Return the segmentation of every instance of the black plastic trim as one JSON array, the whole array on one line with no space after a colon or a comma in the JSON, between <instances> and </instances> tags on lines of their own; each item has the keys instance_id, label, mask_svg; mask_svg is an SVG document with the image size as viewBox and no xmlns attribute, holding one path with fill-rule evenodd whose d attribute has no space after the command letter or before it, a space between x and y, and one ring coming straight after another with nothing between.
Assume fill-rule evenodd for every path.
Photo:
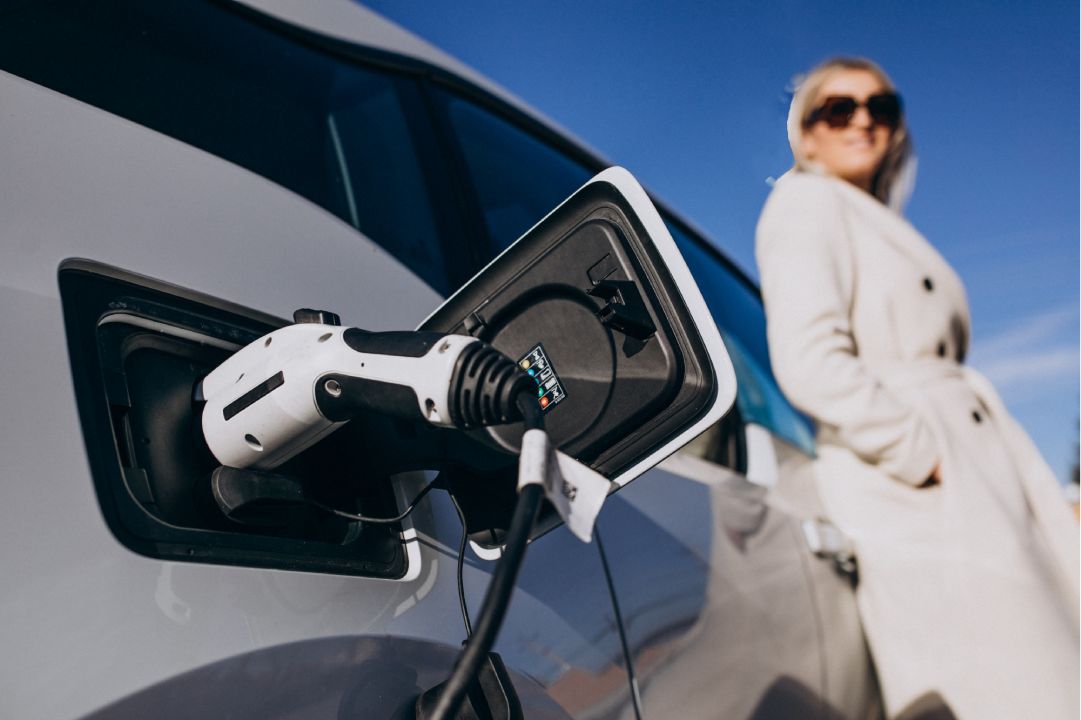
<instances>
[{"instance_id":1,"label":"black plastic trim","mask_svg":"<svg viewBox=\"0 0 1081 720\"><path fill-rule=\"evenodd\" d=\"M317 378L315 391L317 407L324 417L334 422L343 422L351 420L362 410L410 421L424 421L418 398L413 388L404 385L332 373ZM330 395L326 386L333 381L339 389L337 395Z\"/></svg>"},{"instance_id":2,"label":"black plastic trim","mask_svg":"<svg viewBox=\"0 0 1081 720\"><path fill-rule=\"evenodd\" d=\"M486 343L478 341L470 344L463 349L455 364L449 394L449 414L453 423L461 430L506 423L519 420L522 416L517 404L519 394L524 391L532 396L535 385L514 361Z\"/></svg>"},{"instance_id":3,"label":"black plastic trim","mask_svg":"<svg viewBox=\"0 0 1081 720\"><path fill-rule=\"evenodd\" d=\"M226 421L230 420L242 411L284 384L284 372L280 371L273 376L253 388L223 408L223 416Z\"/></svg>"},{"instance_id":4,"label":"black plastic trim","mask_svg":"<svg viewBox=\"0 0 1081 720\"><path fill-rule=\"evenodd\" d=\"M350 348L360 353L402 357L419 358L424 356L444 338L444 334L431 332L399 331L369 332L356 328L350 328L343 333L343 339Z\"/></svg>"}]
</instances>

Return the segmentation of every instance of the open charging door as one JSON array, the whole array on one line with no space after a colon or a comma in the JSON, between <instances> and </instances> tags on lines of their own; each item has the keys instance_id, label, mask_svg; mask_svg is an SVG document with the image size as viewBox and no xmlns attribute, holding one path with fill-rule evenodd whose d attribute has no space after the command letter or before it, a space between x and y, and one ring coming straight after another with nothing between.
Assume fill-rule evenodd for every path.
<instances>
[{"instance_id":1,"label":"open charging door","mask_svg":"<svg viewBox=\"0 0 1081 720\"><path fill-rule=\"evenodd\" d=\"M614 166L596 176L545 217L452 296L418 329L476 336L520 363L536 379L538 398L553 445L607 477L615 489L636 478L718 421L732 406L737 386L731 362L713 319L682 256L647 194L628 171ZM515 453L521 427L499 426L470 432L470 441Z\"/></svg>"}]
</instances>

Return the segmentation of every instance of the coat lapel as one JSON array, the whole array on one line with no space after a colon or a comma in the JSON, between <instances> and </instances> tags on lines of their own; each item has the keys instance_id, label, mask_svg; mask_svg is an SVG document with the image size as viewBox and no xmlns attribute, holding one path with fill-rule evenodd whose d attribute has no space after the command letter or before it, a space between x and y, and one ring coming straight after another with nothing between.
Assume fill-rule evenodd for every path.
<instances>
[{"instance_id":1,"label":"coat lapel","mask_svg":"<svg viewBox=\"0 0 1081 720\"><path fill-rule=\"evenodd\" d=\"M962 282L953 269L933 246L902 216L887 207L871 195L842 180L831 178L849 207L861 217L867 227L874 228L883 239L908 256L937 280L937 284L948 297L952 305L962 313L966 334L971 325L967 299Z\"/></svg>"}]
</instances>

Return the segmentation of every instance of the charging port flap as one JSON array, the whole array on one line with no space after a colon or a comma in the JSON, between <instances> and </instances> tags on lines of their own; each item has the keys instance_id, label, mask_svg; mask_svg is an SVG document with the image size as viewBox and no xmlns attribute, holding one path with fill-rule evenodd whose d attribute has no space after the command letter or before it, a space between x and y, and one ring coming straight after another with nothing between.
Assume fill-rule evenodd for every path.
<instances>
[{"instance_id":1,"label":"charging port flap","mask_svg":"<svg viewBox=\"0 0 1081 720\"><path fill-rule=\"evenodd\" d=\"M554 446L622 486L713 425L733 406L736 384L731 362L709 310L668 230L643 189L626 170L611 167L587 183L482 270L424 322L419 329L473 335L515 359L533 376L546 427ZM460 482L458 494L475 540L500 537L499 519L507 516L506 498L501 499L490 480L484 483ZM494 426L471 433L460 456L477 457L480 446L501 447L513 457L523 430L520 426ZM550 527L553 522L542 517L537 526Z\"/></svg>"},{"instance_id":2,"label":"charging port flap","mask_svg":"<svg viewBox=\"0 0 1081 720\"><path fill-rule=\"evenodd\" d=\"M538 396L553 444L622 486L715 422L731 407L735 394L734 373L722 340L682 257L648 197L627 171L614 167L594 178L537 224L430 316L420 329L472 334L519 361L536 379ZM474 434L474 438L513 449L522 428L499 426Z\"/></svg>"}]
</instances>

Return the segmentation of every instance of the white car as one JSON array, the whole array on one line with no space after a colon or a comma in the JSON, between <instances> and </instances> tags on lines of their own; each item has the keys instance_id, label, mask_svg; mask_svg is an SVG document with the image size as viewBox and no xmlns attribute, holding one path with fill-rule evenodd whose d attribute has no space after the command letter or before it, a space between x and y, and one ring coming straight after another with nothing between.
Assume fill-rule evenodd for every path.
<instances>
[{"instance_id":1,"label":"white car","mask_svg":"<svg viewBox=\"0 0 1081 720\"><path fill-rule=\"evenodd\" d=\"M609 163L487 80L376 14L344 0L0 1L0 294L2 305L0 488L0 716L7 718L385 718L410 716L417 695L445 678L465 636L458 595L476 612L498 552L498 513L482 497L462 495L471 541L460 557L461 521L448 493L431 492L400 528L344 521L308 507L285 508L279 524L239 523L221 514L207 483L214 463L195 429L192 388L233 350L282 324L298 306L334 310L345 324L371 330L412 329L494 256ZM735 409L710 431L606 501L592 544L582 545L561 525L533 541L497 645L526 718L875 717L881 705L852 597L857 568L843 538L824 520L805 472L814 449L811 424L785 402L768 369L762 308L755 285L692 227L661 206L663 218L693 273L726 343L740 385ZM351 493L368 512L398 513L428 477L414 473L373 485L381 459L344 456L305 471Z\"/></svg>"}]
</instances>

